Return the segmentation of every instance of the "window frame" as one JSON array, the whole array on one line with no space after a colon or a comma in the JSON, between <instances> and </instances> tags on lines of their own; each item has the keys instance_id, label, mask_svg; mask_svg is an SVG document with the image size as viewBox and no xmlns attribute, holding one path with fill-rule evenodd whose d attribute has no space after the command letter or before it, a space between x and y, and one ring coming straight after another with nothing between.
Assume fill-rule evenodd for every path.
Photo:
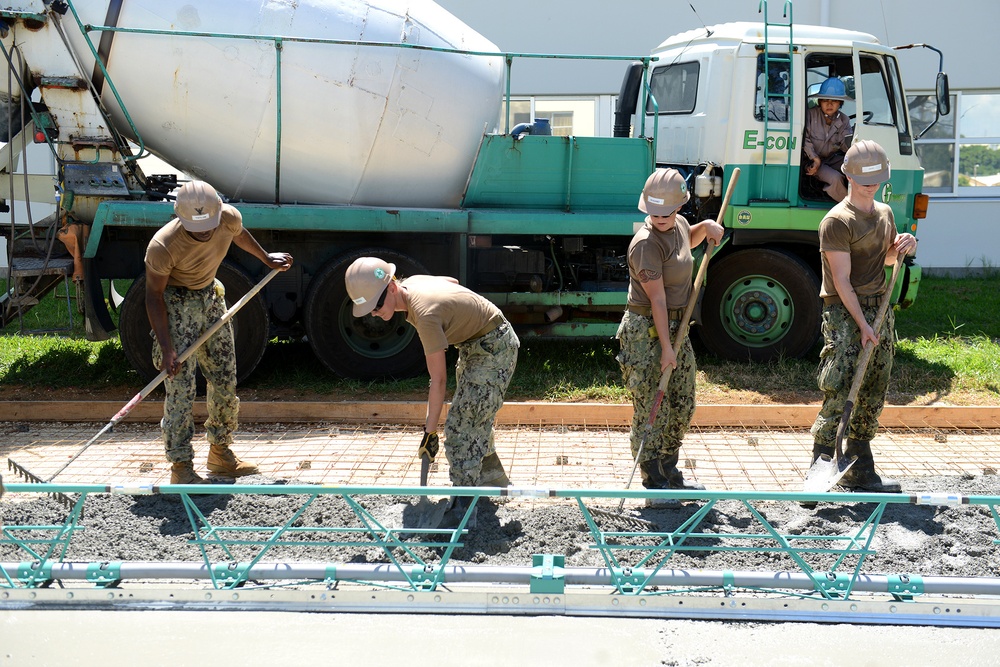
<instances>
[{"instance_id":1,"label":"window frame","mask_svg":"<svg viewBox=\"0 0 1000 667\"><path fill-rule=\"evenodd\" d=\"M700 60L689 60L681 62L671 63L652 68L649 78L649 94L646 98L644 111L647 116L659 115L663 116L672 115L692 115L697 107L701 65ZM673 70L684 71L689 68L694 68L694 79L693 84L694 94L691 100L690 108L665 110L660 98L656 94L656 79ZM654 111L650 97L656 100L656 106Z\"/></svg>"},{"instance_id":2,"label":"window frame","mask_svg":"<svg viewBox=\"0 0 1000 667\"><path fill-rule=\"evenodd\" d=\"M946 146L950 148L951 168L949 183L944 187L924 187L923 191L936 197L955 199L959 198L992 199L1000 198L1000 186L960 186L962 152L964 147L981 145L996 146L1000 151L1000 135L973 135L963 136L962 119L964 110L963 103L965 97L989 95L995 97L1000 103L1000 88L977 90L951 90L951 103L953 122L952 135L945 137L923 137L915 141L915 149L930 146ZM908 91L907 98L908 105L921 96L934 102L934 91L915 90ZM1000 132L1000 120L998 120L992 131ZM916 134L918 129L914 122L912 131Z\"/></svg>"}]
</instances>

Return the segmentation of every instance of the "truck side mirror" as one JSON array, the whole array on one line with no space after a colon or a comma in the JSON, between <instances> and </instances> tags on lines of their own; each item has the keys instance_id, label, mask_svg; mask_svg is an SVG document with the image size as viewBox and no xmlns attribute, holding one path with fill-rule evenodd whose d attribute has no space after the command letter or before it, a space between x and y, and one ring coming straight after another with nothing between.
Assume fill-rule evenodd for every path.
<instances>
[{"instance_id":1,"label":"truck side mirror","mask_svg":"<svg viewBox=\"0 0 1000 667\"><path fill-rule=\"evenodd\" d=\"M948 77L946 73L942 72L938 72L936 79L935 96L936 94L937 111L940 116L947 116L950 112L950 98Z\"/></svg>"}]
</instances>

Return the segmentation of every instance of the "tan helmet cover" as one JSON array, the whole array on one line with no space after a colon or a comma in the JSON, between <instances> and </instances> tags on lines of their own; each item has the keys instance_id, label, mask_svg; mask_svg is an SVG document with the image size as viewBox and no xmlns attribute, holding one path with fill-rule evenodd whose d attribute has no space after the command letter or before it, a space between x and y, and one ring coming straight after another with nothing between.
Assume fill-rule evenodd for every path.
<instances>
[{"instance_id":1,"label":"tan helmet cover","mask_svg":"<svg viewBox=\"0 0 1000 667\"><path fill-rule=\"evenodd\" d=\"M395 274L396 266L375 257L361 257L354 261L348 268L345 274L345 283L348 294L354 304L352 309L354 317L361 317L373 311L379 298Z\"/></svg>"},{"instance_id":2,"label":"tan helmet cover","mask_svg":"<svg viewBox=\"0 0 1000 667\"><path fill-rule=\"evenodd\" d=\"M656 216L669 216L689 200L690 196L685 180L677 170L669 168L661 168L654 171L647 179L638 203L638 208L641 212Z\"/></svg>"},{"instance_id":3,"label":"tan helmet cover","mask_svg":"<svg viewBox=\"0 0 1000 667\"><path fill-rule=\"evenodd\" d=\"M202 181L190 181L182 186L177 195L174 206L174 211L187 231L196 233L212 230L220 224L222 206L222 202L215 189L210 185Z\"/></svg>"},{"instance_id":4,"label":"tan helmet cover","mask_svg":"<svg viewBox=\"0 0 1000 667\"><path fill-rule=\"evenodd\" d=\"M890 164L886 152L879 144L871 140L863 140L852 145L846 154L841 168L844 174L860 185L875 185L890 180Z\"/></svg>"}]
</instances>

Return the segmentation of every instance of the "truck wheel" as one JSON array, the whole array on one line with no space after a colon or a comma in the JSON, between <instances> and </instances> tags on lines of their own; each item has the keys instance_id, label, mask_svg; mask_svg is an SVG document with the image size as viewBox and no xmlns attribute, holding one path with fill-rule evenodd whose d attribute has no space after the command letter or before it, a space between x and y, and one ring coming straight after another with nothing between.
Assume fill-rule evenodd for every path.
<instances>
[{"instance_id":1,"label":"truck wheel","mask_svg":"<svg viewBox=\"0 0 1000 667\"><path fill-rule=\"evenodd\" d=\"M720 260L717 265L709 267L702 309L702 322L698 332L702 341L711 352L722 358L734 360L769 361L782 357L801 357L808 353L819 337L821 320L820 287L816 274L802 259L791 253L769 249L750 249L736 252Z\"/></svg>"},{"instance_id":2,"label":"truck wheel","mask_svg":"<svg viewBox=\"0 0 1000 667\"><path fill-rule=\"evenodd\" d=\"M145 305L145 275L140 275L131 285L121 305L119 320L120 340L127 360L147 383L159 374L152 362L151 352L154 341ZM249 377L262 358L269 334L269 319L267 309L262 297L258 294L241 308L232 321L237 362L237 381L242 382ZM227 262L222 262L216 276L225 285L227 306L232 306L256 285L241 268Z\"/></svg>"},{"instance_id":3,"label":"truck wheel","mask_svg":"<svg viewBox=\"0 0 1000 667\"><path fill-rule=\"evenodd\" d=\"M380 248L371 248L355 251L331 260L311 282L305 304L305 326L309 342L315 354L330 371L341 377L360 379L404 378L415 376L427 368L421 344L415 330L406 321L403 313L397 313L389 322L367 315L361 318L353 318L351 301L346 293L345 276L347 268L359 257L376 256L396 265L397 275L408 276L427 273L426 269L414 259L396 251Z\"/></svg>"}]
</instances>

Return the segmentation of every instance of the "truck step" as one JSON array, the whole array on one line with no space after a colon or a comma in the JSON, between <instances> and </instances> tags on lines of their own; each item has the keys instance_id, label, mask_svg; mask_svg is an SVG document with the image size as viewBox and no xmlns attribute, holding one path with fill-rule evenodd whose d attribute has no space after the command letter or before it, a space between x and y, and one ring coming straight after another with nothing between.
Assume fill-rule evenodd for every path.
<instances>
[{"instance_id":1,"label":"truck step","mask_svg":"<svg viewBox=\"0 0 1000 667\"><path fill-rule=\"evenodd\" d=\"M47 260L39 257L15 257L11 259L10 269L11 283L5 293L0 296L0 328L4 327L13 320L18 320L20 333L25 334L48 333L71 331L73 327L73 310L70 293L74 263L72 258L51 258ZM40 330L25 330L23 316L39 303L42 298L54 291L61 282L64 286L66 291L67 325L60 328Z\"/></svg>"}]
</instances>

